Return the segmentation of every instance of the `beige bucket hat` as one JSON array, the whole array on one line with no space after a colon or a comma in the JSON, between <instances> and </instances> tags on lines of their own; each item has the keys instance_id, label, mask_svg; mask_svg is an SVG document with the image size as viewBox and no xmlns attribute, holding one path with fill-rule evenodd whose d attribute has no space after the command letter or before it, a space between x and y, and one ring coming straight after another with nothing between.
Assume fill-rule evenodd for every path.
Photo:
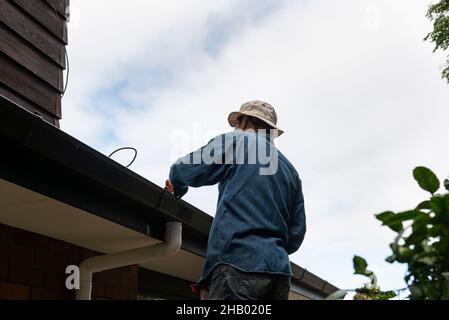
<instances>
[{"instance_id":1,"label":"beige bucket hat","mask_svg":"<svg viewBox=\"0 0 449 320\"><path fill-rule=\"evenodd\" d=\"M237 120L240 116L245 115L254 117L259 119L263 121L269 125L276 130L275 138L281 135L285 132L277 127L277 115L275 110L270 104L263 101L258 100L254 100L246 103L241 106L240 111L233 112L229 115L228 120L229 124L233 127L236 127Z\"/></svg>"}]
</instances>

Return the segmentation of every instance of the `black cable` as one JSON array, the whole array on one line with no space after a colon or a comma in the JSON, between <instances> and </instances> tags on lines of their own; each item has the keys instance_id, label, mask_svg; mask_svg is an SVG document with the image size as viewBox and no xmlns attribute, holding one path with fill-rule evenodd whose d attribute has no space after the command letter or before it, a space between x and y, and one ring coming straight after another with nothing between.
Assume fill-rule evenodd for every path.
<instances>
[{"instance_id":1,"label":"black cable","mask_svg":"<svg viewBox=\"0 0 449 320\"><path fill-rule=\"evenodd\" d=\"M65 55L66 61L66 79L63 91L61 95L61 98L63 98L66 92L68 85L69 80L70 66L69 58L66 46L64 46Z\"/></svg>"},{"instance_id":2,"label":"black cable","mask_svg":"<svg viewBox=\"0 0 449 320\"><path fill-rule=\"evenodd\" d=\"M131 162L126 166L124 167L128 168L134 163L137 157L138 152L136 148L130 147L122 147L112 152L109 156L110 159L115 153L116 153L120 151L126 150L130 150L134 151L135 154Z\"/></svg>"}]
</instances>

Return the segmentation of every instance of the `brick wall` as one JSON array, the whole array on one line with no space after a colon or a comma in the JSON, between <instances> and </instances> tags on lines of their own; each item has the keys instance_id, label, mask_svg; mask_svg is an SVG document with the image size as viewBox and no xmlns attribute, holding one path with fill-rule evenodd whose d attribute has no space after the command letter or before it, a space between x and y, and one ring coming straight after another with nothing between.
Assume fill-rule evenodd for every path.
<instances>
[{"instance_id":1,"label":"brick wall","mask_svg":"<svg viewBox=\"0 0 449 320\"><path fill-rule=\"evenodd\" d=\"M93 251L64 242L19 229L0 224L0 299L35 299L40 300L55 299L59 300L70 299L75 299L75 291L65 289L65 268L69 265L79 265L83 260L99 254ZM94 274L93 281L93 299L110 299L125 300L137 298L138 275L138 266L130 266Z\"/></svg>"}]
</instances>

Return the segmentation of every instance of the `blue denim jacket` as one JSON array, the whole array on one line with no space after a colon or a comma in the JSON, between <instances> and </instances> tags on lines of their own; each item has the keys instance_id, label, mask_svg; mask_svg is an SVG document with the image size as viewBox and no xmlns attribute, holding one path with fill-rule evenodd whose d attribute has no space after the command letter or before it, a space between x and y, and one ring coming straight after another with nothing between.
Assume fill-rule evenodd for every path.
<instances>
[{"instance_id":1,"label":"blue denim jacket","mask_svg":"<svg viewBox=\"0 0 449 320\"><path fill-rule=\"evenodd\" d=\"M169 177L174 187L175 196L181 197L188 191L188 187L197 187L218 184L219 194L216 214L209 235L206 258L200 282L206 279L214 267L219 264L229 264L243 271L275 274L292 275L288 255L297 251L303 241L306 230L306 223L301 181L293 165L276 148L271 139L264 134L237 130L219 136L213 139L205 146L175 162L171 168Z\"/></svg>"}]
</instances>

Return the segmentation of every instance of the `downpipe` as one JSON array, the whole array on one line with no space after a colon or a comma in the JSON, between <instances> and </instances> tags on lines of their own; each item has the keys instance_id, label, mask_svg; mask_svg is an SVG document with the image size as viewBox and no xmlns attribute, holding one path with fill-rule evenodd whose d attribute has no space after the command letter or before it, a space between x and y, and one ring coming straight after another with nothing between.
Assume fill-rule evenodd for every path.
<instances>
[{"instance_id":1,"label":"downpipe","mask_svg":"<svg viewBox=\"0 0 449 320\"><path fill-rule=\"evenodd\" d=\"M92 284L92 277L93 273L99 272L131 265L145 263L153 260L162 259L174 255L180 250L182 242L182 223L178 222L168 222L165 226L165 242L149 246L90 258L83 261L80 266L80 288L76 293L76 300L91 300Z\"/></svg>"}]
</instances>

